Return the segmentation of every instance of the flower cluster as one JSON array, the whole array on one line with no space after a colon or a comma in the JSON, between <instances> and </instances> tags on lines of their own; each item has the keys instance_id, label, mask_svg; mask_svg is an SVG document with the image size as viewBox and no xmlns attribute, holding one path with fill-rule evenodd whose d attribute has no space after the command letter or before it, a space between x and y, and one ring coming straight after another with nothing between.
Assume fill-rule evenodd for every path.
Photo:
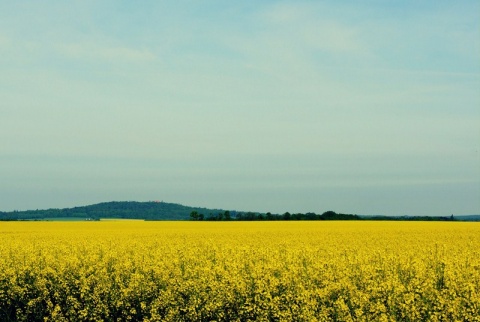
<instances>
[{"instance_id":1,"label":"flower cluster","mask_svg":"<svg viewBox=\"0 0 480 322\"><path fill-rule=\"evenodd\" d=\"M411 222L182 222L104 221L96 222L7 222L0 224L0 321L480 321L480 226L476 223Z\"/></svg>"}]
</instances>

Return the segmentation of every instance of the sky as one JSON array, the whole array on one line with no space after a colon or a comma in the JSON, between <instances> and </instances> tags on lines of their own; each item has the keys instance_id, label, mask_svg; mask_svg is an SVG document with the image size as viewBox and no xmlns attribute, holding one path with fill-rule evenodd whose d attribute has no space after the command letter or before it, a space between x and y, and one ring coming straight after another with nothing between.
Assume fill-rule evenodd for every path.
<instances>
[{"instance_id":1,"label":"sky","mask_svg":"<svg viewBox=\"0 0 480 322\"><path fill-rule=\"evenodd\" d=\"M336 211L346 213L378 215L441 215L480 214L480 3L476 1L209 1L0 1L0 211L73 207L108 201L162 201L202 207L280 213Z\"/></svg>"}]
</instances>

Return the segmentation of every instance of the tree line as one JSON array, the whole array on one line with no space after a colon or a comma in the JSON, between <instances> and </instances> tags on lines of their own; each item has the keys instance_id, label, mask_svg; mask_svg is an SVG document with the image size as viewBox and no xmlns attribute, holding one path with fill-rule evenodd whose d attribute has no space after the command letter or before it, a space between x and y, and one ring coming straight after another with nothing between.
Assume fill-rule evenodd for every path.
<instances>
[{"instance_id":1,"label":"tree line","mask_svg":"<svg viewBox=\"0 0 480 322\"><path fill-rule=\"evenodd\" d=\"M289 220L359 220L363 219L359 215L337 213L333 211L327 211L322 214L317 214L312 212L304 213L294 213L286 212L283 214L273 214L269 212L265 213L247 212L233 212L227 211L215 213L210 213L206 215L193 210L190 214L190 220L195 221L273 221L280 220L284 221Z\"/></svg>"},{"instance_id":2,"label":"tree line","mask_svg":"<svg viewBox=\"0 0 480 322\"><path fill-rule=\"evenodd\" d=\"M292 213L286 212L283 214L273 214L269 212L265 213L249 212L223 211L206 215L197 211L192 211L190 214L190 220L195 221L265 221L312 220L356 220L407 221L456 221L453 215L447 217L437 216L361 216L354 214L347 214L337 213L333 211L327 211L321 214L317 214L312 212L304 213Z\"/></svg>"}]
</instances>

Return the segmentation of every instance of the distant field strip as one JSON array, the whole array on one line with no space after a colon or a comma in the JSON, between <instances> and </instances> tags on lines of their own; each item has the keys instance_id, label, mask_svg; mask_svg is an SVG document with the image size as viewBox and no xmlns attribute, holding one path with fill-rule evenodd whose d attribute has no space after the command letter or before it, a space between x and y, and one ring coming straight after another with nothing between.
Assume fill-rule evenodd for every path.
<instances>
[{"instance_id":1,"label":"distant field strip","mask_svg":"<svg viewBox=\"0 0 480 322\"><path fill-rule=\"evenodd\" d=\"M325 321L480 321L480 223L437 222L177 222L102 221L94 222L0 222L0 321Z\"/></svg>"}]
</instances>

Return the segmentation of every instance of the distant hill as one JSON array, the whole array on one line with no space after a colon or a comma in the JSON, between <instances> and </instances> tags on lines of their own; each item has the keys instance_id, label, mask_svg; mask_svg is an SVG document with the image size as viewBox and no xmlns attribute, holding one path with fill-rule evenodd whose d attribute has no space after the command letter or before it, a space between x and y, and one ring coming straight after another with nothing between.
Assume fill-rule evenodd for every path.
<instances>
[{"instance_id":1,"label":"distant hill","mask_svg":"<svg viewBox=\"0 0 480 322\"><path fill-rule=\"evenodd\" d=\"M162 202L156 202L115 201L111 202L106 202L87 206L59 209L36 210L5 212L0 212L0 220L41 220L47 218L77 218L94 219L108 218L131 219L160 220L188 220L192 211L206 214L223 212L223 210L184 206L179 204Z\"/></svg>"},{"instance_id":2,"label":"distant hill","mask_svg":"<svg viewBox=\"0 0 480 322\"><path fill-rule=\"evenodd\" d=\"M210 209L206 208L185 206L180 204L154 201L145 202L127 201L114 201L100 203L92 205L60 209L34 210L6 212L0 212L0 220L84 220L97 220L106 218L123 219L164 220L210 220L214 221L229 220L247 221L258 220L366 220L411 221L480 221L480 215L438 217L422 216L403 216L399 217L383 216L370 216L335 213L334 211L327 211L320 215L313 213L294 213L274 214L268 213L227 211L220 209Z\"/></svg>"}]
</instances>

